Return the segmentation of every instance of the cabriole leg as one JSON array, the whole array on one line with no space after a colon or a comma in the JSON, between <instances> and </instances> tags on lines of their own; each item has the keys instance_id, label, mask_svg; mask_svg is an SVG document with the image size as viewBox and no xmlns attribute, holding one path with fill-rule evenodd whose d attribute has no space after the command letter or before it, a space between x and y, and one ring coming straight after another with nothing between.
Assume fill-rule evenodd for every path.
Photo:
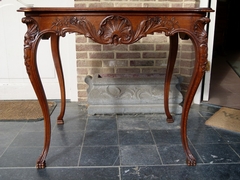
<instances>
[{"instance_id":1,"label":"cabriole leg","mask_svg":"<svg viewBox=\"0 0 240 180\"><path fill-rule=\"evenodd\" d=\"M170 84L176 59L178 47L178 33L174 34L175 35L170 36L170 44L169 53L168 62L167 66L165 79L164 92L164 103L165 113L167 117L167 122L169 123L173 123L174 121L172 116L169 110L169 96Z\"/></svg>"},{"instance_id":2,"label":"cabriole leg","mask_svg":"<svg viewBox=\"0 0 240 180\"><path fill-rule=\"evenodd\" d=\"M44 137L44 146L41 154L37 161L36 166L38 168L45 168L46 164L45 160L49 150L51 134L51 125L50 118L49 109L45 93L42 84L39 74L36 59L37 46L38 46L39 39L38 39L34 41L30 42L28 38L29 36L28 31L25 36L24 53L25 63L28 75L35 92L41 107L44 119L44 130L45 128Z\"/></svg>"},{"instance_id":3,"label":"cabriole leg","mask_svg":"<svg viewBox=\"0 0 240 180\"><path fill-rule=\"evenodd\" d=\"M59 49L59 36L58 36L55 34L51 34L51 43L52 55L54 63L58 78L60 88L61 98L61 108L60 113L57 119L57 124L64 124L63 117L65 113L66 103L65 86L64 78L63 73L61 61Z\"/></svg>"}]
</instances>

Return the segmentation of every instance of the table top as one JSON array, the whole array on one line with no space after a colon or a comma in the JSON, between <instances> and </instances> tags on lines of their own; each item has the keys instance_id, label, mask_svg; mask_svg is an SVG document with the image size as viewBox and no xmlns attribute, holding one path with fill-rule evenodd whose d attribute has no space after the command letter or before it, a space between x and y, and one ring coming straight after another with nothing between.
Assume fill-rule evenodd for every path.
<instances>
[{"instance_id":1,"label":"table top","mask_svg":"<svg viewBox=\"0 0 240 180\"><path fill-rule=\"evenodd\" d=\"M87 8L66 7L22 7L17 11L20 12L65 12L92 12L96 13L107 12L151 12L151 13L155 12L162 13L160 12L167 13L186 13L209 12L213 12L215 11L210 8L169 8L163 7L165 8L143 7L107 7L101 8L103 7L97 8L91 8L85 7Z\"/></svg>"}]
</instances>

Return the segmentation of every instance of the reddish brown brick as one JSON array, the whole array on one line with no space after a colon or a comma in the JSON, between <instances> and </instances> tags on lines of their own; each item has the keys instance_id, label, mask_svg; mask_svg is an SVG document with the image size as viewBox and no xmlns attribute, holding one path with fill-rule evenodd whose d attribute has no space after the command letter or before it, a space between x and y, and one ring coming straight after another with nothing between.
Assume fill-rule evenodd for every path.
<instances>
[{"instance_id":1,"label":"reddish brown brick","mask_svg":"<svg viewBox=\"0 0 240 180\"><path fill-rule=\"evenodd\" d=\"M118 52L117 54L116 52L116 58L119 59L125 59L140 58L141 56L142 55L138 52L128 52L122 53Z\"/></svg>"},{"instance_id":2,"label":"reddish brown brick","mask_svg":"<svg viewBox=\"0 0 240 180\"><path fill-rule=\"evenodd\" d=\"M154 65L154 61L152 60L131 60L130 62L130 66L153 66Z\"/></svg>"},{"instance_id":3,"label":"reddish brown brick","mask_svg":"<svg viewBox=\"0 0 240 180\"><path fill-rule=\"evenodd\" d=\"M89 87L88 86L85 82L85 84L80 84L76 85L78 86L78 90L85 90Z\"/></svg>"},{"instance_id":4,"label":"reddish brown brick","mask_svg":"<svg viewBox=\"0 0 240 180\"><path fill-rule=\"evenodd\" d=\"M183 75L191 75L193 71L193 68L180 68L180 74Z\"/></svg>"},{"instance_id":5,"label":"reddish brown brick","mask_svg":"<svg viewBox=\"0 0 240 180\"><path fill-rule=\"evenodd\" d=\"M152 35L154 36L150 35L148 36L143 38L142 41L144 43L160 43L158 44L163 43L167 43L168 41L168 37L167 37L164 35Z\"/></svg>"},{"instance_id":6,"label":"reddish brown brick","mask_svg":"<svg viewBox=\"0 0 240 180\"><path fill-rule=\"evenodd\" d=\"M156 50L167 51L169 51L169 44L157 44L156 46Z\"/></svg>"},{"instance_id":7,"label":"reddish brown brick","mask_svg":"<svg viewBox=\"0 0 240 180\"><path fill-rule=\"evenodd\" d=\"M99 3L95 2L96 3L91 3L90 2L89 7L114 7L114 3L103 2Z\"/></svg>"},{"instance_id":8,"label":"reddish brown brick","mask_svg":"<svg viewBox=\"0 0 240 180\"><path fill-rule=\"evenodd\" d=\"M171 7L179 7L177 8L183 7L183 4L181 3L173 3L172 2Z\"/></svg>"},{"instance_id":9,"label":"reddish brown brick","mask_svg":"<svg viewBox=\"0 0 240 180\"><path fill-rule=\"evenodd\" d=\"M86 3L75 3L75 7L82 8L82 7L86 7ZM74 1L78 1L80 0L76 0Z\"/></svg>"},{"instance_id":10,"label":"reddish brown brick","mask_svg":"<svg viewBox=\"0 0 240 180\"><path fill-rule=\"evenodd\" d=\"M194 52L194 50L195 50L193 45L191 44L182 44L181 47L182 52L183 51L187 51Z\"/></svg>"},{"instance_id":11,"label":"reddish brown brick","mask_svg":"<svg viewBox=\"0 0 240 180\"><path fill-rule=\"evenodd\" d=\"M156 68L155 67L153 68L149 69L151 68L144 68L142 69L142 73L150 74L153 73L166 74L166 67L162 67ZM179 74L179 69L178 68L174 68L173 71L174 74Z\"/></svg>"},{"instance_id":12,"label":"reddish brown brick","mask_svg":"<svg viewBox=\"0 0 240 180\"><path fill-rule=\"evenodd\" d=\"M80 83L80 82L84 82L84 81L86 75L82 75L78 74L77 78L77 82Z\"/></svg>"},{"instance_id":13,"label":"reddish brown brick","mask_svg":"<svg viewBox=\"0 0 240 180\"><path fill-rule=\"evenodd\" d=\"M114 73L114 68L89 68L89 74L93 75L94 74L110 74Z\"/></svg>"},{"instance_id":14,"label":"reddish brown brick","mask_svg":"<svg viewBox=\"0 0 240 180\"><path fill-rule=\"evenodd\" d=\"M144 52L143 54L143 58L166 58L167 57L167 53L165 52Z\"/></svg>"},{"instance_id":15,"label":"reddish brown brick","mask_svg":"<svg viewBox=\"0 0 240 180\"><path fill-rule=\"evenodd\" d=\"M180 67L193 67L195 62L190 60L181 60L180 63Z\"/></svg>"},{"instance_id":16,"label":"reddish brown brick","mask_svg":"<svg viewBox=\"0 0 240 180\"><path fill-rule=\"evenodd\" d=\"M185 59L189 59L190 60L195 58L195 53L191 52L181 52L180 58Z\"/></svg>"},{"instance_id":17,"label":"reddish brown brick","mask_svg":"<svg viewBox=\"0 0 240 180\"><path fill-rule=\"evenodd\" d=\"M100 60L78 60L77 63L77 67L101 67L102 65L102 61Z\"/></svg>"},{"instance_id":18,"label":"reddish brown brick","mask_svg":"<svg viewBox=\"0 0 240 180\"><path fill-rule=\"evenodd\" d=\"M87 42L87 38L82 35L77 35L76 38L76 43L86 43Z\"/></svg>"},{"instance_id":19,"label":"reddish brown brick","mask_svg":"<svg viewBox=\"0 0 240 180\"><path fill-rule=\"evenodd\" d=\"M77 73L83 75L87 75L88 73L88 69L86 68L77 68Z\"/></svg>"},{"instance_id":20,"label":"reddish brown brick","mask_svg":"<svg viewBox=\"0 0 240 180\"><path fill-rule=\"evenodd\" d=\"M126 45L116 45L118 46L112 45L103 45L103 51L127 51L128 50L128 46Z\"/></svg>"},{"instance_id":21,"label":"reddish brown brick","mask_svg":"<svg viewBox=\"0 0 240 180\"><path fill-rule=\"evenodd\" d=\"M78 51L101 51L101 45L99 44L77 44L76 49Z\"/></svg>"},{"instance_id":22,"label":"reddish brown brick","mask_svg":"<svg viewBox=\"0 0 240 180\"><path fill-rule=\"evenodd\" d=\"M89 57L92 59L114 59L114 53L112 52L91 52L90 54L89 52Z\"/></svg>"},{"instance_id":23,"label":"reddish brown brick","mask_svg":"<svg viewBox=\"0 0 240 180\"><path fill-rule=\"evenodd\" d=\"M166 2L149 3L145 3L144 2L143 7L168 7L171 5L169 3L165 1Z\"/></svg>"},{"instance_id":24,"label":"reddish brown brick","mask_svg":"<svg viewBox=\"0 0 240 180\"><path fill-rule=\"evenodd\" d=\"M196 6L196 4L194 3L184 3L184 6L182 7L191 8L195 8Z\"/></svg>"},{"instance_id":25,"label":"reddish brown brick","mask_svg":"<svg viewBox=\"0 0 240 180\"><path fill-rule=\"evenodd\" d=\"M142 68L142 73L148 74L155 73L165 74L166 72L166 68Z\"/></svg>"},{"instance_id":26,"label":"reddish brown brick","mask_svg":"<svg viewBox=\"0 0 240 180\"><path fill-rule=\"evenodd\" d=\"M112 0L114 1L118 1L114 3L115 5L115 7L142 7L142 3L136 2L137 3L132 2L128 2L127 0L127 2L123 1L121 2L117 0Z\"/></svg>"},{"instance_id":27,"label":"reddish brown brick","mask_svg":"<svg viewBox=\"0 0 240 180\"><path fill-rule=\"evenodd\" d=\"M76 58L81 60L82 59L87 59L88 57L88 56L87 52L77 52Z\"/></svg>"},{"instance_id":28,"label":"reddish brown brick","mask_svg":"<svg viewBox=\"0 0 240 180\"><path fill-rule=\"evenodd\" d=\"M87 93L85 89L84 91L78 91L78 97L87 97Z\"/></svg>"},{"instance_id":29,"label":"reddish brown brick","mask_svg":"<svg viewBox=\"0 0 240 180\"><path fill-rule=\"evenodd\" d=\"M119 67L128 66L128 61L124 60L104 60L103 62L103 66L106 67Z\"/></svg>"},{"instance_id":30,"label":"reddish brown brick","mask_svg":"<svg viewBox=\"0 0 240 180\"><path fill-rule=\"evenodd\" d=\"M152 44L132 44L134 45L130 45L129 49L132 51L153 51L154 49L154 45Z\"/></svg>"},{"instance_id":31,"label":"reddish brown brick","mask_svg":"<svg viewBox=\"0 0 240 180\"><path fill-rule=\"evenodd\" d=\"M155 62L155 66L165 66L166 68L166 63L167 65L166 60L156 60Z\"/></svg>"},{"instance_id":32,"label":"reddish brown brick","mask_svg":"<svg viewBox=\"0 0 240 180\"><path fill-rule=\"evenodd\" d=\"M175 66L174 67L179 69L180 67L179 63L180 65L180 61L177 59L175 63Z\"/></svg>"},{"instance_id":33,"label":"reddish brown brick","mask_svg":"<svg viewBox=\"0 0 240 180\"><path fill-rule=\"evenodd\" d=\"M123 74L140 73L140 69L138 68L119 68L116 70L116 73Z\"/></svg>"}]
</instances>

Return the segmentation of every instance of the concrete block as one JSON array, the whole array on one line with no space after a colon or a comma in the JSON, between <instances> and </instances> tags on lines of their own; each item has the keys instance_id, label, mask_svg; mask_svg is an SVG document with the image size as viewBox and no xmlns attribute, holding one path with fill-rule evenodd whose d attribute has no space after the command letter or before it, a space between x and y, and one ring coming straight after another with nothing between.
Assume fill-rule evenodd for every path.
<instances>
[{"instance_id":1,"label":"concrete block","mask_svg":"<svg viewBox=\"0 0 240 180\"><path fill-rule=\"evenodd\" d=\"M95 114L118 114L141 113L165 113L163 104L164 100L164 75L154 74L111 74L101 75L97 74L92 77L88 75L85 79L85 81L89 86L88 91L88 114L92 115ZM178 88L179 80L176 76L173 76L170 87L169 98L169 108L171 113L176 114L180 114L182 111L182 106L178 105L183 101L183 97Z\"/></svg>"}]
</instances>

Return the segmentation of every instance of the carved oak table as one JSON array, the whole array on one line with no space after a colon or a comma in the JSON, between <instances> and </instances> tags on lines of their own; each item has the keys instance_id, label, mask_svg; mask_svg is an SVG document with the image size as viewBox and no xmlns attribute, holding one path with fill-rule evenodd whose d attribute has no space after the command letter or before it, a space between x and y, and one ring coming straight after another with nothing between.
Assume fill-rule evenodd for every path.
<instances>
[{"instance_id":1,"label":"carved oak table","mask_svg":"<svg viewBox=\"0 0 240 180\"><path fill-rule=\"evenodd\" d=\"M57 124L64 124L63 118L65 111L65 87L61 62L59 48L59 36L65 37L66 33L71 33L75 32L85 36L100 44L132 44L144 37L155 32L164 32L170 39L169 57L166 72L164 92L164 105L167 118L167 122L173 122L173 118L169 111L168 102L169 88L177 53L178 45L178 36L191 39L195 48L195 64L194 69L184 102L181 123L181 135L182 143L186 156L187 165L196 165L196 161L189 148L187 137L187 122L189 110L196 91L201 80L204 74L207 62L207 34L203 27L211 20L207 17L207 13L214 11L209 8L39 8L36 7L32 8L20 8L18 12L24 12L25 16L21 21L27 25L27 31L24 37L24 55L27 72L40 104L43 113L45 130L44 145L42 152L36 164L37 168L45 168L46 164L45 160L50 146L51 130L50 116L47 101L42 83L40 78L36 61L36 56L38 45L41 39L50 39L53 59L59 81L61 96L61 110L57 120Z\"/></svg>"}]
</instances>

